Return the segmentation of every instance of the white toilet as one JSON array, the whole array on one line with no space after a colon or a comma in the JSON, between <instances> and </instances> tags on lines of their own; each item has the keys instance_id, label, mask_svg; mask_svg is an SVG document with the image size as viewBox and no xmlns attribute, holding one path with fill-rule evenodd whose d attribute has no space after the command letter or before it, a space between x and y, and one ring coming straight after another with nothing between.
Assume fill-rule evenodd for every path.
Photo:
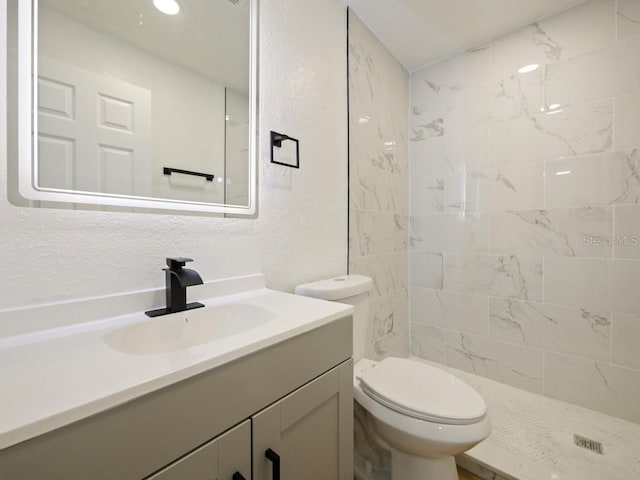
<instances>
[{"instance_id":1,"label":"white toilet","mask_svg":"<svg viewBox=\"0 0 640 480\"><path fill-rule=\"evenodd\" d=\"M366 411L367 430L375 437L375 442L391 454L391 480L453 480L458 478L455 464L454 455L461 454L489 436L491 428L485 401L473 388L455 376L428 364L408 359L390 357L378 362L363 358L368 318L368 295L374 285L369 277L358 275L347 276L300 285L295 290L296 294L354 305L354 398ZM356 480L370 480L365 476L356 471Z\"/></svg>"}]
</instances>

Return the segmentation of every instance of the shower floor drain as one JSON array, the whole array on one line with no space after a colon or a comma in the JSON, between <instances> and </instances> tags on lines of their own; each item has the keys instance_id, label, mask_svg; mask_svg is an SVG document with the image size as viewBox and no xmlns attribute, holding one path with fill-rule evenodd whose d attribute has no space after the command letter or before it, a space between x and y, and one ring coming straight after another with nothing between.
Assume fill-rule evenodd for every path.
<instances>
[{"instance_id":1,"label":"shower floor drain","mask_svg":"<svg viewBox=\"0 0 640 480\"><path fill-rule=\"evenodd\" d=\"M600 442L580 436L581 435L574 434L574 444L580 447L594 452L598 454L603 455L604 453L603 448L603 444Z\"/></svg>"}]
</instances>

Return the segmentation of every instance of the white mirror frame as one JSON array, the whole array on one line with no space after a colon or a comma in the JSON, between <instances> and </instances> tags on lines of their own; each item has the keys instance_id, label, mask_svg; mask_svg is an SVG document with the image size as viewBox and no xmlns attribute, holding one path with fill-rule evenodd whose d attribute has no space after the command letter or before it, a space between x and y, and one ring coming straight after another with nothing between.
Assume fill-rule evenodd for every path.
<instances>
[{"instance_id":1,"label":"white mirror frame","mask_svg":"<svg viewBox=\"0 0 640 480\"><path fill-rule=\"evenodd\" d=\"M38 0L20 0L18 14L18 183L20 195L29 200L120 207L208 213L223 213L235 215L255 215L257 208L257 125L258 101L258 0L250 0L250 86L249 193L247 206L232 206L228 205L147 197L137 197L112 194L37 187L36 179L38 174L37 155L37 113L33 108L37 103L37 75L38 59L37 50L38 16Z\"/></svg>"}]
</instances>

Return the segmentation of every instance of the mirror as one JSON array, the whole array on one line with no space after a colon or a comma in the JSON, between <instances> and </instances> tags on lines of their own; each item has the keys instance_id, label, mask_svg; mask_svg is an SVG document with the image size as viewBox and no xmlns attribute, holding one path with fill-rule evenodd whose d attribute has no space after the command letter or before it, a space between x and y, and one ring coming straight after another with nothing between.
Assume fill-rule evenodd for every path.
<instances>
[{"instance_id":1,"label":"mirror","mask_svg":"<svg viewBox=\"0 0 640 480\"><path fill-rule=\"evenodd\" d=\"M257 46L257 0L36 0L32 1L15 1L18 12L18 179L20 195L29 200L95 205L251 215L256 211Z\"/></svg>"}]
</instances>

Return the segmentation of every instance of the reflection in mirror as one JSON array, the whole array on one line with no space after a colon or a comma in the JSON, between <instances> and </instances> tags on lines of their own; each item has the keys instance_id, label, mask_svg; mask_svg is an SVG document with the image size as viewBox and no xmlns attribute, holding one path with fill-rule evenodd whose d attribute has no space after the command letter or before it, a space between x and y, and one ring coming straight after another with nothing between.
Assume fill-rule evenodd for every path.
<instances>
[{"instance_id":1,"label":"reflection in mirror","mask_svg":"<svg viewBox=\"0 0 640 480\"><path fill-rule=\"evenodd\" d=\"M102 204L235 213L253 213L255 206L255 67L255 0L40 0L34 8L37 28L37 85L32 96L35 132L32 153L31 187L40 194L64 194L56 198L25 194L21 177L21 194L33 199Z\"/></svg>"}]
</instances>

